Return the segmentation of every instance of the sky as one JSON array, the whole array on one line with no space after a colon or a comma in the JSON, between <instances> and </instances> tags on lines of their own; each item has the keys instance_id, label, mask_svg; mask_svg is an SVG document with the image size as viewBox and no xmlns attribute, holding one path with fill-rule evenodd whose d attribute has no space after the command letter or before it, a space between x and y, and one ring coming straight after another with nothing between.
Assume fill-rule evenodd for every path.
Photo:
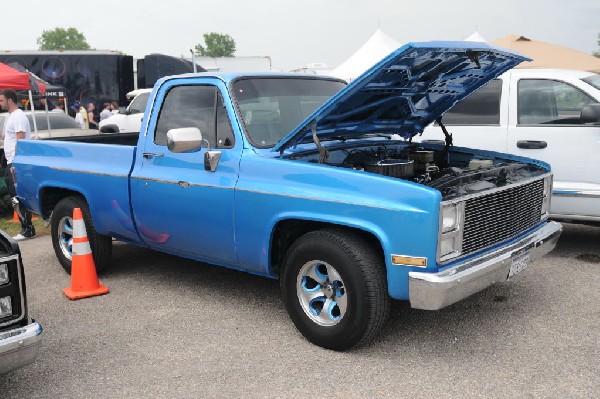
<instances>
[{"instance_id":1,"label":"sky","mask_svg":"<svg viewBox=\"0 0 600 399\"><path fill-rule=\"evenodd\" d=\"M574 48L589 54L598 50L598 35L600 31L600 0L420 0L416 1L394 0L304 0L300 1L272 0L235 1L231 0L206 1L202 0L159 0L67 3L31 0L26 2L10 2L2 6L3 11L10 11L10 17L3 12L0 50L37 50L37 40L44 30L73 27L83 33L91 47L100 50L118 50L138 58L154 53L189 57L191 48L203 41L203 33L215 32L230 35L236 42L236 56L270 56L273 70L286 71L312 63L325 63L330 68L335 68L362 46L378 28L401 44L413 41L444 40L462 40L477 30L488 42L513 34Z\"/></svg>"}]
</instances>

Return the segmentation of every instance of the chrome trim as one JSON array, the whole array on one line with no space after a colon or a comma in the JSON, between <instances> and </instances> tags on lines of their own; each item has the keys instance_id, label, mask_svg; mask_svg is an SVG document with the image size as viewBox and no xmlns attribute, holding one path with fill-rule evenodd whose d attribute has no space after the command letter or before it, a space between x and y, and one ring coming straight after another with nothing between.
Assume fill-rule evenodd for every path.
<instances>
[{"instance_id":1,"label":"chrome trim","mask_svg":"<svg viewBox=\"0 0 600 399\"><path fill-rule=\"evenodd\" d=\"M52 167L48 167L52 170L67 172L76 173L95 175L114 177L128 177L128 175L126 174L120 174L102 173L83 170L79 170L67 168Z\"/></svg>"},{"instance_id":2,"label":"chrome trim","mask_svg":"<svg viewBox=\"0 0 600 399\"><path fill-rule=\"evenodd\" d=\"M17 276L19 287L19 303L21 310L19 317L15 319L13 318L4 322L0 322L0 327L14 324L24 319L26 312L25 305L26 303L24 293L24 278L22 274L22 269L19 258L20 257L16 254L11 255L0 258L0 262L16 260L17 266Z\"/></svg>"},{"instance_id":3,"label":"chrome trim","mask_svg":"<svg viewBox=\"0 0 600 399\"><path fill-rule=\"evenodd\" d=\"M0 332L0 374L2 374L20 368L33 362L37 356L42 340L42 327L38 322L32 321L32 323L24 327L19 327L11 330Z\"/></svg>"},{"instance_id":4,"label":"chrome trim","mask_svg":"<svg viewBox=\"0 0 600 399\"><path fill-rule=\"evenodd\" d=\"M591 192L587 191L578 191L564 192L568 190L561 190L557 192L552 192L552 196L568 197L587 198L592 198L596 199L600 198L600 192L594 191Z\"/></svg>"},{"instance_id":5,"label":"chrome trim","mask_svg":"<svg viewBox=\"0 0 600 399\"><path fill-rule=\"evenodd\" d=\"M496 283L506 281L511 265L511 257L520 252L530 250L530 263L554 249L562 231L562 227L560 223L550 221L540 228L511 244L456 265L437 273L417 272L409 272L409 297L412 308L428 310L438 310L459 301Z\"/></svg>"}]
</instances>

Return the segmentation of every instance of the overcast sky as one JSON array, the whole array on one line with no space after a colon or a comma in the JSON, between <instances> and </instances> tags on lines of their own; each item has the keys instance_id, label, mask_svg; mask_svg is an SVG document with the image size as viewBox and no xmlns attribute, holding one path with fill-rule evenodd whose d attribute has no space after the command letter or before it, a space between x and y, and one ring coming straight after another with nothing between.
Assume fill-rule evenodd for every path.
<instances>
[{"instance_id":1,"label":"overcast sky","mask_svg":"<svg viewBox=\"0 0 600 399\"><path fill-rule=\"evenodd\" d=\"M338 66L368 40L378 27L401 44L411 41L464 39L476 30L489 41L513 34L571 47L587 53L598 50L597 39L600 32L600 0L419 0L415 1L397 0L308 0L298 1L276 0L214 0L209 2L201 0L163 0L88 2L55 2L32 0L24 2L12 1L3 5L2 22L3 28L0 37L0 50L34 50L38 48L36 40L44 30L73 27L83 33L92 48L119 50L138 58L155 52L175 56L190 55L189 49L202 42L203 33L214 32L228 34L234 38L237 46L236 56L270 56L274 70L287 70L315 62L325 63L331 68Z\"/></svg>"}]
</instances>

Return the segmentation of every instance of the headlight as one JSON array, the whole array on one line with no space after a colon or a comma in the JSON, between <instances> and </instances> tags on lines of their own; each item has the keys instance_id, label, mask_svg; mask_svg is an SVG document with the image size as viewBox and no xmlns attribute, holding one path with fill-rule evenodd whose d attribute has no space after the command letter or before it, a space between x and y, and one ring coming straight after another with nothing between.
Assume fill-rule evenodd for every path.
<instances>
[{"instance_id":1,"label":"headlight","mask_svg":"<svg viewBox=\"0 0 600 399\"><path fill-rule=\"evenodd\" d=\"M542 220L547 218L549 214L550 205L552 188L552 176L548 176L543 179L544 184L543 191L543 199L541 213L541 218Z\"/></svg>"},{"instance_id":2,"label":"headlight","mask_svg":"<svg viewBox=\"0 0 600 399\"><path fill-rule=\"evenodd\" d=\"M1 264L0 265L0 286L9 282L8 267L9 266L5 263Z\"/></svg>"},{"instance_id":3,"label":"headlight","mask_svg":"<svg viewBox=\"0 0 600 399\"><path fill-rule=\"evenodd\" d=\"M443 257L449 257L448 255L458 254L461 249L459 243L458 237L455 235L451 235L447 236L443 236L440 242L440 255Z\"/></svg>"},{"instance_id":4,"label":"headlight","mask_svg":"<svg viewBox=\"0 0 600 399\"><path fill-rule=\"evenodd\" d=\"M463 203L453 203L442 206L442 233L444 233L455 230L459 227L460 221L461 223Z\"/></svg>"},{"instance_id":5,"label":"headlight","mask_svg":"<svg viewBox=\"0 0 600 399\"><path fill-rule=\"evenodd\" d=\"M438 254L439 261L446 261L460 255L462 251L462 242L464 215L464 208L465 204L461 200L461 202L442 204L440 215L440 232Z\"/></svg>"},{"instance_id":6,"label":"headlight","mask_svg":"<svg viewBox=\"0 0 600 399\"><path fill-rule=\"evenodd\" d=\"M12 315L12 306L11 297L9 296L5 296L7 297L0 298L0 318L4 318Z\"/></svg>"}]
</instances>

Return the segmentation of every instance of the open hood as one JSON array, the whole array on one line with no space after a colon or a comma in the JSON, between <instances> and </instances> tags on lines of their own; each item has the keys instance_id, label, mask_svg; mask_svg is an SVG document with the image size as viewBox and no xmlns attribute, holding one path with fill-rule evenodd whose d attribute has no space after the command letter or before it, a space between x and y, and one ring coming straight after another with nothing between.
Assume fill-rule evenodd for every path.
<instances>
[{"instance_id":1,"label":"open hood","mask_svg":"<svg viewBox=\"0 0 600 399\"><path fill-rule=\"evenodd\" d=\"M274 147L272 151L282 151L303 142L311 142L314 129L320 140L335 137L351 138L371 133L398 134L408 139L419 133L456 103L489 81L529 58L484 43L459 41L455 42L434 42L410 43L394 51L353 81L314 112Z\"/></svg>"}]
</instances>

